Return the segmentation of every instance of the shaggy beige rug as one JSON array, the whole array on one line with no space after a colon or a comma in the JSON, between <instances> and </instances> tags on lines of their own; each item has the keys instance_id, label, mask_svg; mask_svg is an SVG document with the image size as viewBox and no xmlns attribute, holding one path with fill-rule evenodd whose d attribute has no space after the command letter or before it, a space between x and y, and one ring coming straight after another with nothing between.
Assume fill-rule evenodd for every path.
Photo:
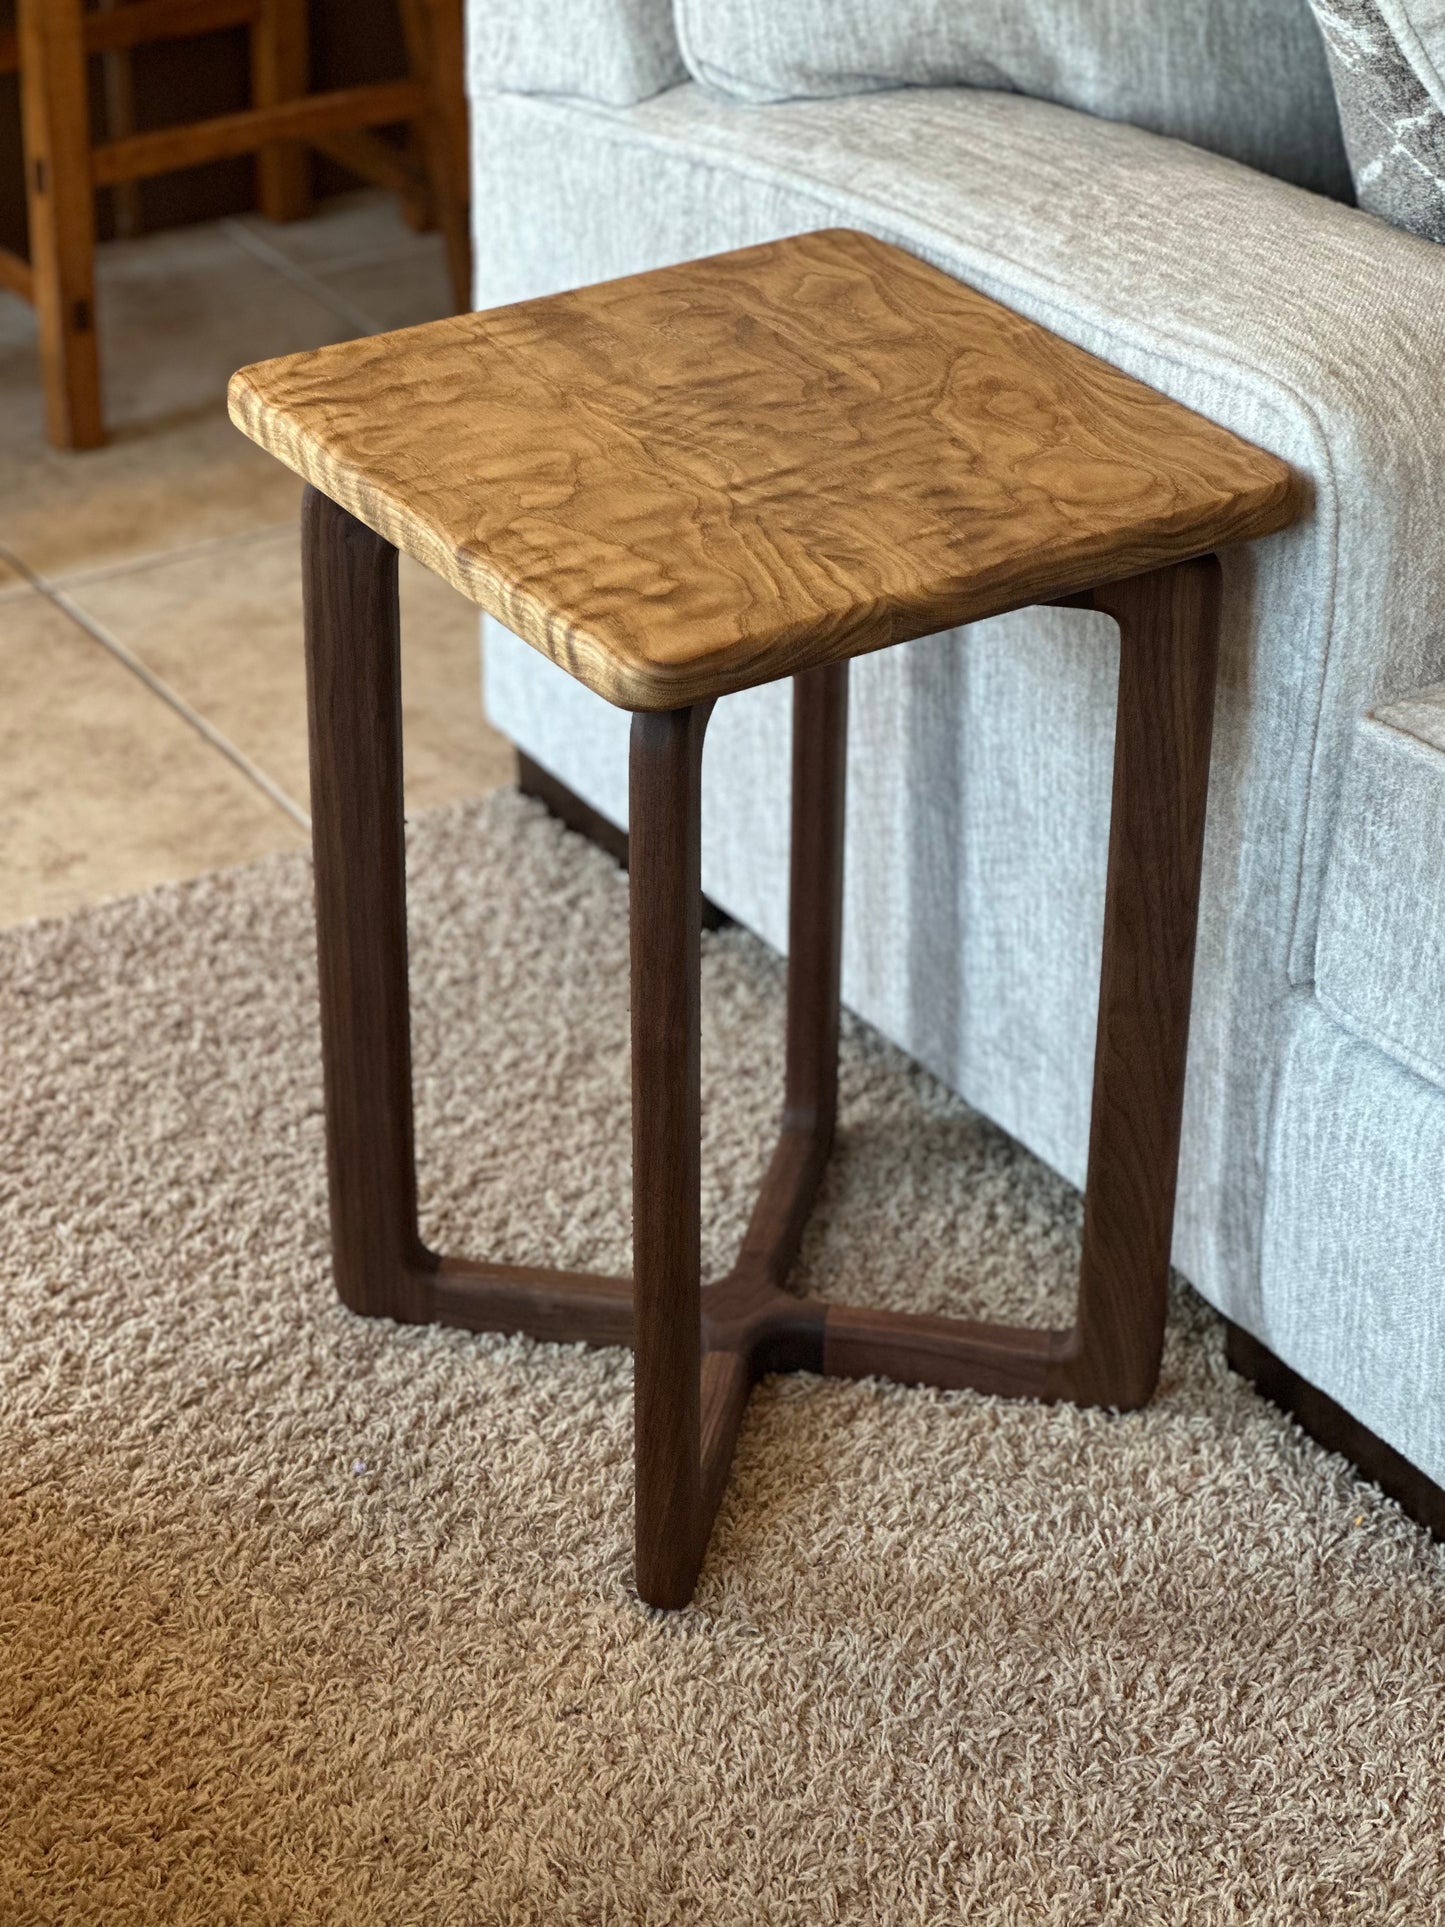
<instances>
[{"instance_id":1,"label":"shaggy beige rug","mask_svg":"<svg viewBox=\"0 0 1445 1927\"><path fill-rule=\"evenodd\" d=\"M1445 1554L1228 1374L1215 1317L1181 1288L1157 1402L1130 1418L795 1377L759 1389L694 1609L654 1616L630 1596L628 1357L361 1322L329 1293L307 866L287 856L0 938L2 1258L0 1384L0 1921L54 1923L466 1924L1037 1923L1427 1923L1445 1920ZM615 1270L628 1265L625 884L608 860L509 793L412 827L420 1159L428 1230L449 1247ZM1059 1317L1078 1247L1076 1195L859 1025L846 1035L842 1145L804 1268L823 1293ZM781 967L754 939L732 930L705 940L708 1263L722 1269L741 1230L779 1092Z\"/></svg>"}]
</instances>

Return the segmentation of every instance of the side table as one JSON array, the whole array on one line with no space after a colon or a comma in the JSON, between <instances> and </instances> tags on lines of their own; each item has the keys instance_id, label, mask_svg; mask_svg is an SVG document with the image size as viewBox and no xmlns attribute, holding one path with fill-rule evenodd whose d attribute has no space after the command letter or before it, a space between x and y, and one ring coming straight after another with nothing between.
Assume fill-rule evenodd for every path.
<instances>
[{"instance_id":1,"label":"side table","mask_svg":"<svg viewBox=\"0 0 1445 1927\"><path fill-rule=\"evenodd\" d=\"M233 378L230 410L239 427L311 483L303 513L316 888L334 1267L341 1298L357 1312L635 1348L636 1585L648 1603L675 1608L691 1597L752 1383L765 1371L805 1370L1133 1408L1152 1396L1162 1347L1216 674L1220 547L1282 529L1299 510L1287 465L887 243L831 229L545 299L259 364ZM1075 1323L1055 1332L830 1304L790 1294L786 1283L832 1142L836 1103L848 659L1028 604L1052 600L1108 612L1121 632L1118 715L1083 1248ZM396 550L418 558L605 699L634 712L630 751L634 1277L621 1279L439 1257L417 1233L408 1006ZM795 682L786 1094L780 1136L733 1271L703 1289L700 1277L699 1070L700 762L710 708L730 692L787 677Z\"/></svg>"}]
</instances>

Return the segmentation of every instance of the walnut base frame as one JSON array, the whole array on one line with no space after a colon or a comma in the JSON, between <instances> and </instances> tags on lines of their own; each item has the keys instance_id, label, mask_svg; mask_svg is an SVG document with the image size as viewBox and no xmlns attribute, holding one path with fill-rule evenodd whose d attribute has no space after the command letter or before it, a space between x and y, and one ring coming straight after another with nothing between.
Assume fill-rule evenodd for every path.
<instances>
[{"instance_id":1,"label":"walnut base frame","mask_svg":"<svg viewBox=\"0 0 1445 1927\"><path fill-rule=\"evenodd\" d=\"M1112 614L1122 632L1119 702L1083 1248L1075 1323L1053 1331L836 1305L791 1294L786 1285L831 1147L836 1111L847 700L846 660L795 678L786 1090L781 1131L733 1271L704 1288L700 1276L699 1060L700 766L710 702L633 717L630 785L635 1275L631 1280L440 1257L422 1245L417 1224L407 965L397 560L391 545L311 488L303 509L316 898L334 1271L341 1299L358 1313L635 1350L636 1588L648 1604L675 1609L691 1599L752 1384L763 1372L801 1370L1129 1409L1147 1403L1158 1379L1171 1239L1216 669L1219 565L1208 555L1067 598Z\"/></svg>"}]
</instances>

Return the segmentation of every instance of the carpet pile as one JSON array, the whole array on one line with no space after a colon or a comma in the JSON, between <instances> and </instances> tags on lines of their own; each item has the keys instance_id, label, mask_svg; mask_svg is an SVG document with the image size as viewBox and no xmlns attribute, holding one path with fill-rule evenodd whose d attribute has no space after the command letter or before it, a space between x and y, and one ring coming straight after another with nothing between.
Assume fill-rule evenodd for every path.
<instances>
[{"instance_id":1,"label":"carpet pile","mask_svg":"<svg viewBox=\"0 0 1445 1927\"><path fill-rule=\"evenodd\" d=\"M997 1927L1445 1922L1445 1552L1227 1372L1217 1318L1182 1284L1174 1293L1162 1389L1149 1411L1126 1417L795 1376L758 1389L694 1608L659 1616L630 1595L629 1358L354 1319L329 1289L308 865L289 855L0 936L0 1918L10 1927L189 1923L345 1927L997 1923ZM411 825L414 1001L424 1232L447 1249L612 1270L629 1267L625 879L599 854L510 792ZM847 1024L839 1150L801 1262L806 1287L835 1297L1050 1321L1066 1315L1080 1232L1077 1195L859 1023ZM704 938L705 1264L725 1270L752 1199L781 1089L782 966L736 928Z\"/></svg>"}]
</instances>

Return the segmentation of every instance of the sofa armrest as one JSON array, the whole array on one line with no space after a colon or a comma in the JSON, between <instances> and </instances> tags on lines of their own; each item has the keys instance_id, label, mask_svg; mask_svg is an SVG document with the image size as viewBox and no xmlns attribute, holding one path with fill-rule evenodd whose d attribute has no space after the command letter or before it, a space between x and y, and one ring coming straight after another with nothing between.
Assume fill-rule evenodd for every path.
<instances>
[{"instance_id":1,"label":"sofa armrest","mask_svg":"<svg viewBox=\"0 0 1445 1927\"><path fill-rule=\"evenodd\" d=\"M468 0L469 86L474 97L501 93L546 94L584 98L616 106L634 105L681 82L687 77L674 28L672 0Z\"/></svg>"}]
</instances>

